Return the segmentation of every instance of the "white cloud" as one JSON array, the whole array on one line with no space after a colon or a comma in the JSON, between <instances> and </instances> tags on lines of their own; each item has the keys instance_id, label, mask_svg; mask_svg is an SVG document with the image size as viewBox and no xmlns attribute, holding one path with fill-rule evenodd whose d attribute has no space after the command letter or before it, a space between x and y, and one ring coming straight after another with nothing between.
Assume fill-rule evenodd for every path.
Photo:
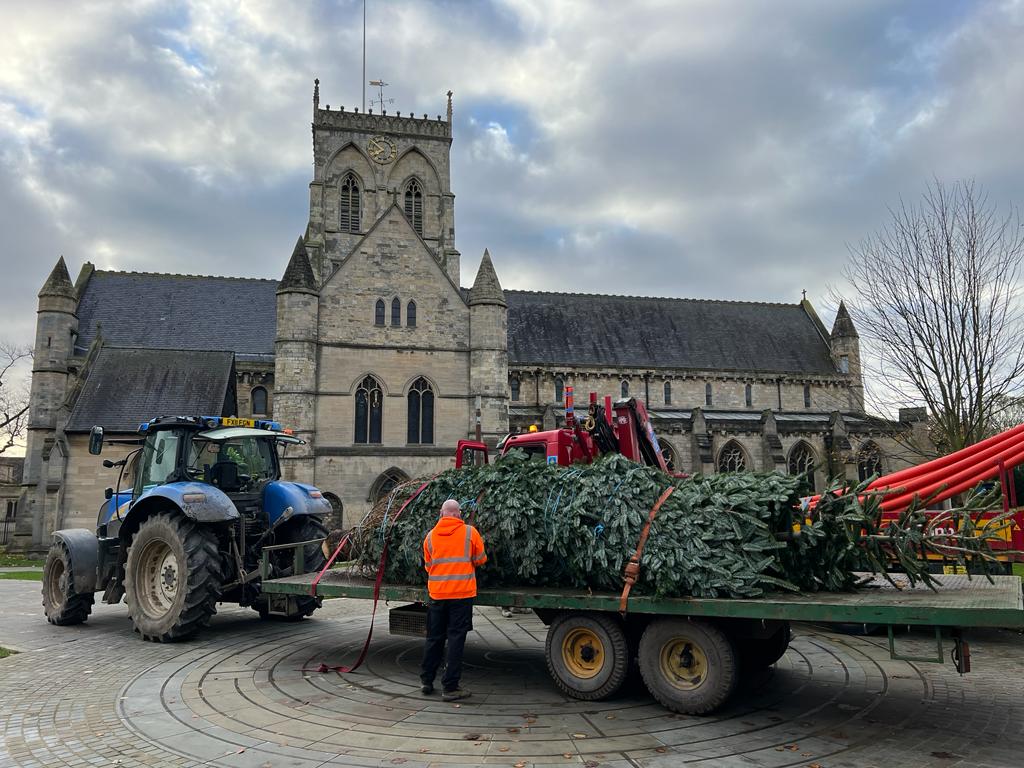
<instances>
[{"instance_id":1,"label":"white cloud","mask_svg":"<svg viewBox=\"0 0 1024 768\"><path fill-rule=\"evenodd\" d=\"M588 290L796 301L801 288L822 297L845 259L845 245L880 225L888 202L915 196L930 176L973 176L1001 200L1020 196L1019 107L1024 95L1024 3L960 7L838 0L828 3L669 2L611 3L505 0L492 3L370 2L366 75L388 79L397 110L438 114L448 87L456 92L452 182L457 195L459 244L471 283L479 252L490 246L503 282L521 287L566 289L565 274ZM361 95L361 3L111 2L83 4L40 2L3 5L0 18L7 35L0 53L0 185L0 230L15 233L0 260L25 277L1 288L3 305L18 308L0 337L30 326L31 295L60 251L74 267L87 257L120 268L196 272L277 275L305 221L311 159L308 121L313 76L321 77L321 103L358 105Z\"/></svg>"}]
</instances>

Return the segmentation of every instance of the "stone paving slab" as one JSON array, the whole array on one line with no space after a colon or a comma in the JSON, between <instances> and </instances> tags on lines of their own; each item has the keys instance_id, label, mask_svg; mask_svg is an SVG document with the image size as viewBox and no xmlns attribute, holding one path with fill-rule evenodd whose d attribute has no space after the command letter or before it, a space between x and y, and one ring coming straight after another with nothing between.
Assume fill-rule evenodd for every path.
<instances>
[{"instance_id":1,"label":"stone paving slab","mask_svg":"<svg viewBox=\"0 0 1024 768\"><path fill-rule=\"evenodd\" d=\"M0 766L205 766L231 768L359 766L566 766L656 768L674 766L786 768L816 764L823 767L1020 766L1024 744L1024 635L988 629L973 636L975 672L961 678L950 668L889 660L884 639L836 635L814 627L799 627L790 651L772 670L746 682L732 706L709 718L675 715L658 706L635 679L615 701L580 702L564 698L548 679L543 658L544 627L530 614L503 618L496 609L480 608L467 648L465 681L475 697L455 705L418 692L419 641L386 635L386 615L381 611L367 665L348 676L311 672L319 663L351 661L361 645L370 622L366 601L330 601L315 619L296 624L263 623L250 611L224 606L202 638L173 646L144 643L132 633L124 606L97 606L87 625L63 628L49 626L42 617L37 583L0 581L0 644L26 651L0 662ZM904 645L908 653L924 648L928 638L909 636Z\"/></svg>"}]
</instances>

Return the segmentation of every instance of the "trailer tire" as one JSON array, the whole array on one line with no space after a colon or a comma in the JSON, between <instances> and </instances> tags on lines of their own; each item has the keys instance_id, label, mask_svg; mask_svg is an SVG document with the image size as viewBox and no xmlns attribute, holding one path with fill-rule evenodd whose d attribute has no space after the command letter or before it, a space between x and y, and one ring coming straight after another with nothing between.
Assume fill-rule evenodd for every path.
<instances>
[{"instance_id":1,"label":"trailer tire","mask_svg":"<svg viewBox=\"0 0 1024 768\"><path fill-rule=\"evenodd\" d=\"M71 556L64 542L56 541L50 547L44 564L42 593L44 612L49 623L59 626L67 626L80 624L86 621L94 604L94 593L76 594L73 585L74 581Z\"/></svg>"},{"instance_id":2,"label":"trailer tire","mask_svg":"<svg viewBox=\"0 0 1024 768\"><path fill-rule=\"evenodd\" d=\"M207 626L215 612L223 578L221 560L217 539L212 531L178 514L161 513L144 520L131 541L125 567L125 593L128 610L134 628L144 640L155 642L171 642L190 638Z\"/></svg>"},{"instance_id":3,"label":"trailer tire","mask_svg":"<svg viewBox=\"0 0 1024 768\"><path fill-rule=\"evenodd\" d=\"M564 612L553 618L547 632L545 646L545 657L550 675L560 690L575 699L594 701L606 699L618 692L627 679L630 663L629 645L621 622L610 616L599 613Z\"/></svg>"},{"instance_id":4,"label":"trailer tire","mask_svg":"<svg viewBox=\"0 0 1024 768\"><path fill-rule=\"evenodd\" d=\"M732 641L722 630L712 624L680 618L660 618L648 625L641 639L639 650L639 666L645 685L653 697L666 708L679 713L697 715L710 713L724 705L735 690L738 679L737 658Z\"/></svg>"},{"instance_id":5,"label":"trailer tire","mask_svg":"<svg viewBox=\"0 0 1024 768\"><path fill-rule=\"evenodd\" d=\"M298 621L309 616L322 605L322 598L306 595L295 596L287 601L289 608L287 615L270 613L270 601L268 595L260 595L252 605L262 620ZM329 532L318 517L312 516L304 516L289 523L275 538L278 543L289 543L324 538ZM327 562L320 544L309 544L304 547L304 573L319 572ZM292 575L293 568L291 550L283 552L271 556L272 577L280 577Z\"/></svg>"},{"instance_id":6,"label":"trailer tire","mask_svg":"<svg viewBox=\"0 0 1024 768\"><path fill-rule=\"evenodd\" d=\"M791 638L790 624L786 623L771 637L763 639L744 639L736 643L736 650L739 656L740 663L745 671L756 672L770 667L782 658L788 648Z\"/></svg>"}]
</instances>

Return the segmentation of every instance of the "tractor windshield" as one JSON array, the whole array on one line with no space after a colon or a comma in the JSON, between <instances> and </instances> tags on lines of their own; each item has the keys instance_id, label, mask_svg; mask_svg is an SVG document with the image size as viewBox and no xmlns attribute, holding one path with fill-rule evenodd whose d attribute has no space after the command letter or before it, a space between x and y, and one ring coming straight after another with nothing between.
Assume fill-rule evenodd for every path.
<instances>
[{"instance_id":1,"label":"tractor windshield","mask_svg":"<svg viewBox=\"0 0 1024 768\"><path fill-rule=\"evenodd\" d=\"M147 438L143 448L137 482L139 492L161 485L169 481L176 472L178 451L182 435L178 430L162 430L151 434Z\"/></svg>"},{"instance_id":2,"label":"tractor windshield","mask_svg":"<svg viewBox=\"0 0 1024 768\"><path fill-rule=\"evenodd\" d=\"M216 485L225 491L243 491L252 488L261 482L276 479L275 442L266 438L240 437L229 439L209 439L197 434L190 441L186 471L189 478Z\"/></svg>"}]
</instances>

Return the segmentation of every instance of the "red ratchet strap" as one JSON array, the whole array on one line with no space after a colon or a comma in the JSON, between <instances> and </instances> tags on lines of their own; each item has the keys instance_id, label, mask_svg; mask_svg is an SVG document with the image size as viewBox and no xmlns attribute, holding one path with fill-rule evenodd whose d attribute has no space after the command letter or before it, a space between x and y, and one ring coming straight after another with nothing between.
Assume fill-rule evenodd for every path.
<instances>
[{"instance_id":1,"label":"red ratchet strap","mask_svg":"<svg viewBox=\"0 0 1024 768\"><path fill-rule=\"evenodd\" d=\"M636 550L625 567L624 572L625 584L620 599L619 612L625 616L627 608L628 598L632 587L638 579L640 571L640 559L653 522L658 511L662 505L675 490L675 486L669 486L661 495L650 511L647 521L641 533Z\"/></svg>"},{"instance_id":2,"label":"red ratchet strap","mask_svg":"<svg viewBox=\"0 0 1024 768\"><path fill-rule=\"evenodd\" d=\"M366 658L372 637L375 614L379 600L380 591L386 567L390 530L385 540L375 581L370 625L366 639L357 660L350 666L338 665L333 666L321 663L316 671L323 672L333 671L339 674L349 673L359 668ZM397 521L404 511L437 476L437 474L426 481L406 500L392 519L392 525ZM331 559L318 576L314 584L318 582L333 560L333 555ZM340 543L335 555L336 556L342 547Z\"/></svg>"}]
</instances>

